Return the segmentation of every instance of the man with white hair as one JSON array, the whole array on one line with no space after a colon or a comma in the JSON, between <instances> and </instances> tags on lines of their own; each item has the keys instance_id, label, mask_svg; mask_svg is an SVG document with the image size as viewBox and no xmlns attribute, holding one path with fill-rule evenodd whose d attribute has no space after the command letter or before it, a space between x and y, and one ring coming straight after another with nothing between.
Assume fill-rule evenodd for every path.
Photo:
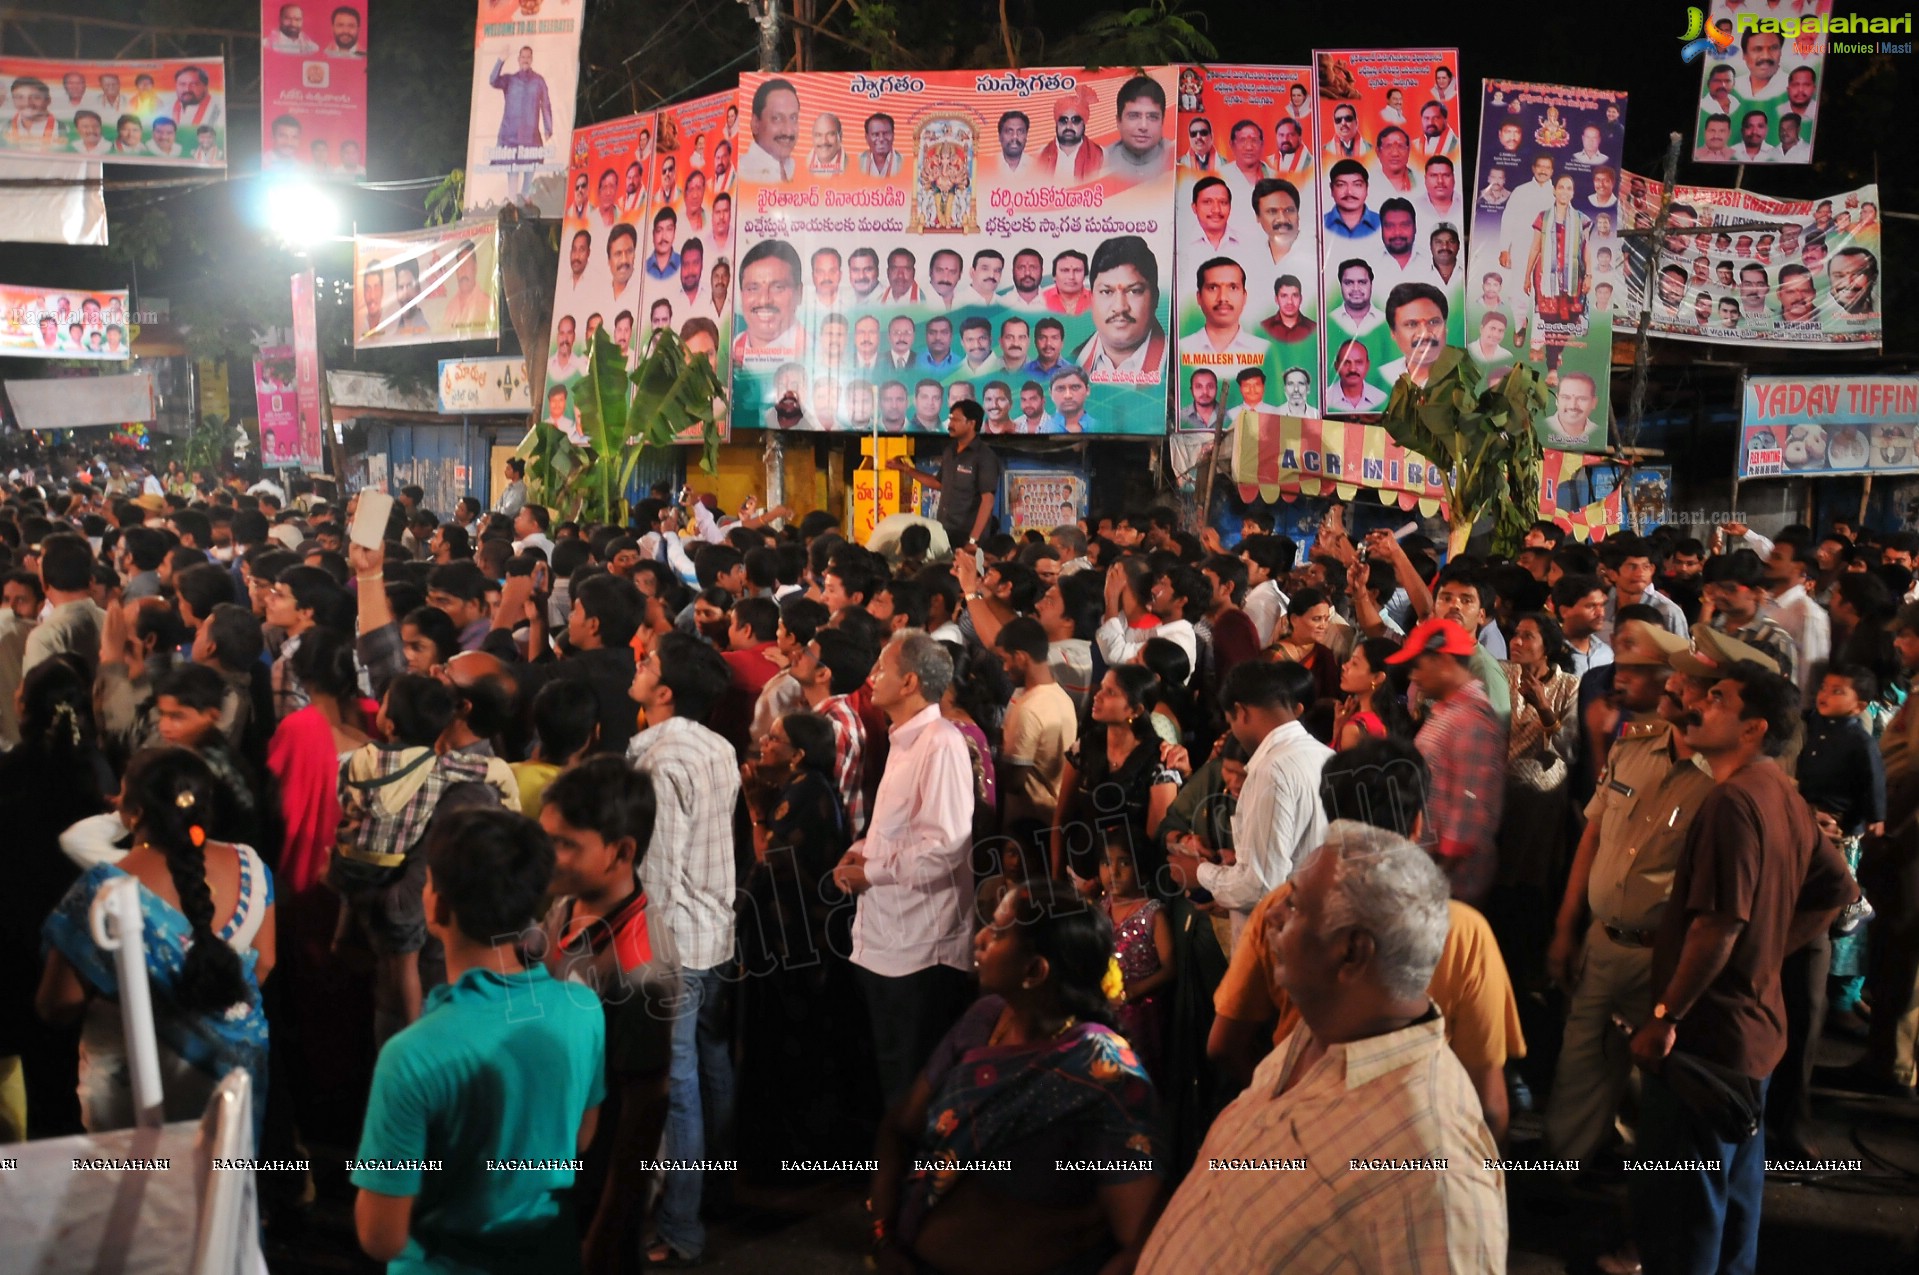
<instances>
[{"instance_id":1,"label":"man with white hair","mask_svg":"<svg viewBox=\"0 0 1919 1275\"><path fill-rule=\"evenodd\" d=\"M1386 1271L1499 1272L1506 1268L1507 1222L1498 1153L1467 1073L1445 1043L1445 1023L1426 992L1449 930L1446 876L1418 846L1391 831L1342 819L1292 873L1293 896L1269 918L1274 977L1300 1012L1301 1024L1259 1066L1248 1089L1215 1119L1197 1161L1149 1236L1137 1269L1145 1275L1194 1270L1352 1269ZM1248 1159L1273 1167L1297 1165L1298 1172L1235 1172Z\"/></svg>"}]
</instances>

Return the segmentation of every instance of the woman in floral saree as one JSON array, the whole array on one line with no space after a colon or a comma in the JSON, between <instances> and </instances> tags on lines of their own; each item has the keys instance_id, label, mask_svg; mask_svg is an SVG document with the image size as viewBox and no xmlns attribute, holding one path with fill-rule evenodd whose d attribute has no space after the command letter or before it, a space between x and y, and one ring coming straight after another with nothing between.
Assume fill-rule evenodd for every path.
<instances>
[{"instance_id":1,"label":"woman in floral saree","mask_svg":"<svg viewBox=\"0 0 1919 1275\"><path fill-rule=\"evenodd\" d=\"M880 1271L1054 1275L1096 1271L1137 1254L1164 1199L1166 1165L1159 1146L1153 1089L1128 1042L1111 1028L1110 996L1119 991L1110 921L1069 897L1051 908L1024 887L1008 893L974 945L983 996L941 1042L908 1096L882 1128L870 1210Z\"/></svg>"},{"instance_id":2,"label":"woman in floral saree","mask_svg":"<svg viewBox=\"0 0 1919 1275\"><path fill-rule=\"evenodd\" d=\"M1558 386L1558 369L1568 338L1583 331L1592 272L1591 219L1572 206L1575 187L1571 174L1561 174L1553 184L1554 204L1534 219L1532 243L1522 288L1532 298L1536 313L1531 343L1535 358L1542 357L1548 369L1547 386Z\"/></svg>"}]
</instances>

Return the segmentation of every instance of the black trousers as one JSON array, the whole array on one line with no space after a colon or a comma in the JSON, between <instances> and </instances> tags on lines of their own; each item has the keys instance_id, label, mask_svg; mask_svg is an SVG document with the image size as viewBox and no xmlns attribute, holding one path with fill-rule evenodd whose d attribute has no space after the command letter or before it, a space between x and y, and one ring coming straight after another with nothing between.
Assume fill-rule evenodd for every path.
<instances>
[{"instance_id":1,"label":"black trousers","mask_svg":"<svg viewBox=\"0 0 1919 1275\"><path fill-rule=\"evenodd\" d=\"M937 965L900 977L883 976L856 965L854 969L869 1013L884 1107L889 1111L904 1097L938 1043L966 1009L972 995L972 979L967 973L947 965Z\"/></svg>"},{"instance_id":2,"label":"black trousers","mask_svg":"<svg viewBox=\"0 0 1919 1275\"><path fill-rule=\"evenodd\" d=\"M1810 1087L1814 1056L1824 1023L1828 1003L1827 984L1832 955L1830 938L1823 932L1810 943L1787 957L1781 966L1781 981L1787 1017L1787 1048L1773 1074L1767 1100L1766 1124L1774 1140L1799 1141L1810 1135Z\"/></svg>"}]
</instances>

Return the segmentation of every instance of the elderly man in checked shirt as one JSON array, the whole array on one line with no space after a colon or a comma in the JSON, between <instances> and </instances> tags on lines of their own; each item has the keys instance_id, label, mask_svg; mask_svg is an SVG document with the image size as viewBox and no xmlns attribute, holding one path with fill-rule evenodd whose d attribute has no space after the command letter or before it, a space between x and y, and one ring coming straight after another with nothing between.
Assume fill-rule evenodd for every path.
<instances>
[{"instance_id":1,"label":"elderly man in checked shirt","mask_svg":"<svg viewBox=\"0 0 1919 1275\"><path fill-rule=\"evenodd\" d=\"M653 778L657 801L656 824L639 871L656 921L664 924L683 963L686 999L673 1026L665 1155L672 1160L699 1160L707 1157L706 1130L724 1138L732 1120L734 1087L728 1037L731 965L734 957L735 864L732 829L740 782L736 752L723 737L699 724L717 707L730 685L730 673L718 652L687 635L668 632L638 666L630 694L644 712L645 728L630 741L627 756L634 769ZM699 1217L702 1173L690 1170L667 1171L656 1224L660 1241L649 1256L649 1264L663 1260L657 1254L690 1262L704 1254L705 1233Z\"/></svg>"},{"instance_id":2,"label":"elderly man in checked shirt","mask_svg":"<svg viewBox=\"0 0 1919 1275\"><path fill-rule=\"evenodd\" d=\"M1196 1162L1149 1236L1137 1269L1143 1275L1172 1275L1192 1271L1356 1271L1416 1275L1495 1275L1506 1270L1507 1222L1498 1153L1466 1071L1445 1044L1445 1024L1426 992L1448 931L1447 881L1426 853L1390 831L1342 820L1293 872L1293 893L1267 920L1274 979L1298 1008L1302 1022L1260 1064L1249 1087L1214 1121Z\"/></svg>"},{"instance_id":3,"label":"elderly man in checked shirt","mask_svg":"<svg viewBox=\"0 0 1919 1275\"><path fill-rule=\"evenodd\" d=\"M1497 839L1506 778L1507 732L1469 666L1476 644L1466 629L1451 620L1431 619L1416 626L1399 652L1387 657L1387 664L1411 664L1411 682L1427 703L1425 719L1414 743L1428 766L1431 784L1426 807L1426 824L1436 839L1432 852L1452 883L1453 898L1480 907L1492 885L1497 867Z\"/></svg>"}]
</instances>

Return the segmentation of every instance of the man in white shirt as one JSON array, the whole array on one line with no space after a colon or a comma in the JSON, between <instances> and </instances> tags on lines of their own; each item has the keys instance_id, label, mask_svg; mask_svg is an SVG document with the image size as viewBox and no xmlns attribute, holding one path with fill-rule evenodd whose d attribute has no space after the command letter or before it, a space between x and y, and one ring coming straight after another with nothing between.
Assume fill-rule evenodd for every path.
<instances>
[{"instance_id":1,"label":"man in white shirt","mask_svg":"<svg viewBox=\"0 0 1919 1275\"><path fill-rule=\"evenodd\" d=\"M907 630L890 640L871 676L872 702L891 723L890 747L865 837L852 846L832 873L835 885L858 898L851 960L869 1008L884 1102L889 1108L906 1093L936 1045L964 1009L970 991L972 914L970 855L974 800L972 767L964 737L940 713L939 702L954 676L951 658L942 645L921 630Z\"/></svg>"},{"instance_id":2,"label":"man in white shirt","mask_svg":"<svg viewBox=\"0 0 1919 1275\"><path fill-rule=\"evenodd\" d=\"M1532 165L1532 180L1512 192L1507 201L1500 225L1499 244L1500 248L1499 263L1503 269L1524 269L1530 244L1534 221L1553 206L1554 165L1551 156L1543 154L1535 156Z\"/></svg>"},{"instance_id":3,"label":"man in white shirt","mask_svg":"<svg viewBox=\"0 0 1919 1275\"><path fill-rule=\"evenodd\" d=\"M898 175L903 165L903 158L894 148L895 122L889 114L877 113L865 120L864 131L868 146L867 152L859 156L858 169L863 176L878 178L890 178Z\"/></svg>"},{"instance_id":4,"label":"man in white shirt","mask_svg":"<svg viewBox=\"0 0 1919 1275\"><path fill-rule=\"evenodd\" d=\"M1780 96L1788 86L1777 78L1783 50L1783 38L1779 33L1752 30L1741 33L1740 41L1742 58L1747 69L1746 74L1737 78L1733 88L1734 95L1746 102L1764 102Z\"/></svg>"},{"instance_id":5,"label":"man in white shirt","mask_svg":"<svg viewBox=\"0 0 1919 1275\"><path fill-rule=\"evenodd\" d=\"M527 503L522 505L515 516L513 528L515 536L514 549L516 554L528 548L539 548L550 563L554 546L547 533L551 523L551 512L542 505Z\"/></svg>"},{"instance_id":6,"label":"man in white shirt","mask_svg":"<svg viewBox=\"0 0 1919 1275\"><path fill-rule=\"evenodd\" d=\"M584 375L586 371L585 359L575 353L576 321L573 316L563 315L556 321L555 336L555 353L549 358L548 381L555 383L565 383Z\"/></svg>"},{"instance_id":7,"label":"man in white shirt","mask_svg":"<svg viewBox=\"0 0 1919 1275\"><path fill-rule=\"evenodd\" d=\"M1732 150L1737 162L1746 163L1779 162L1779 150L1767 140L1770 126L1769 116L1764 110L1752 109L1744 113L1740 121L1741 144Z\"/></svg>"},{"instance_id":8,"label":"man in white shirt","mask_svg":"<svg viewBox=\"0 0 1919 1275\"><path fill-rule=\"evenodd\" d=\"M743 180L762 184L783 183L792 180L795 167L793 152L799 136L800 105L796 89L788 80L776 77L762 82L755 91L752 107L751 130L753 145L740 163L738 172Z\"/></svg>"},{"instance_id":9,"label":"man in white shirt","mask_svg":"<svg viewBox=\"0 0 1919 1275\"><path fill-rule=\"evenodd\" d=\"M1198 637L1190 618L1203 616L1210 605L1210 590L1203 574L1193 567L1178 566L1154 579L1145 603L1145 611L1155 617L1158 623L1141 626L1145 617L1127 615L1123 598L1115 599L1115 577L1109 575L1107 617L1096 632L1095 641L1108 666L1133 663L1146 642L1154 638L1169 640L1184 650L1189 662L1189 682L1198 662Z\"/></svg>"},{"instance_id":10,"label":"man in white shirt","mask_svg":"<svg viewBox=\"0 0 1919 1275\"><path fill-rule=\"evenodd\" d=\"M1599 150L1602 139L1601 129L1594 125L1588 125L1582 131L1582 149L1572 157L1573 161L1586 165L1598 166L1610 163L1610 158Z\"/></svg>"},{"instance_id":11,"label":"man in white shirt","mask_svg":"<svg viewBox=\"0 0 1919 1275\"><path fill-rule=\"evenodd\" d=\"M1375 411L1386 403L1386 393L1366 381L1370 367L1370 354L1364 343L1357 339L1347 339L1335 350L1336 385L1329 387L1326 396L1326 410L1328 414L1351 414Z\"/></svg>"},{"instance_id":12,"label":"man in white shirt","mask_svg":"<svg viewBox=\"0 0 1919 1275\"><path fill-rule=\"evenodd\" d=\"M1049 826L1056 809L1066 753L1077 739L1077 716L1071 696L1058 684L1051 662L1051 649L1045 626L1038 619L1023 615L1004 624L993 643L1016 689L1005 718L998 769L999 789L1009 829L1024 819Z\"/></svg>"},{"instance_id":13,"label":"man in white shirt","mask_svg":"<svg viewBox=\"0 0 1919 1275\"><path fill-rule=\"evenodd\" d=\"M1375 294L1388 295L1401 282L1435 283L1436 276L1430 256L1418 243L1417 219L1412 202L1408 199L1396 196L1386 200L1380 208L1382 257L1377 259L1377 273L1373 282Z\"/></svg>"},{"instance_id":14,"label":"man in white shirt","mask_svg":"<svg viewBox=\"0 0 1919 1275\"><path fill-rule=\"evenodd\" d=\"M1831 624L1827 611L1812 599L1806 587L1813 564L1809 550L1802 549L1791 539L1781 539L1773 544L1766 563L1768 600L1761 606L1761 614L1779 624L1795 641L1797 659L1792 680L1801 688L1804 706L1812 708L1831 655Z\"/></svg>"},{"instance_id":15,"label":"man in white shirt","mask_svg":"<svg viewBox=\"0 0 1919 1275\"><path fill-rule=\"evenodd\" d=\"M1254 623L1262 650L1271 643L1279 618L1286 613L1290 600L1278 582L1292 569L1298 550L1290 538L1267 534L1246 537L1236 551L1248 570L1248 586L1242 608Z\"/></svg>"},{"instance_id":16,"label":"man in white shirt","mask_svg":"<svg viewBox=\"0 0 1919 1275\"><path fill-rule=\"evenodd\" d=\"M1298 863L1325 838L1326 822L1320 791L1321 772L1332 751L1312 737L1298 720L1314 697L1311 672L1295 662L1248 661L1233 667L1222 687L1219 700L1235 740L1250 753L1244 785L1233 818L1234 864L1224 865L1202 861L1196 841L1189 835L1168 846L1168 869L1183 888L1204 887L1229 910L1235 942L1256 903L1287 880Z\"/></svg>"}]
</instances>

